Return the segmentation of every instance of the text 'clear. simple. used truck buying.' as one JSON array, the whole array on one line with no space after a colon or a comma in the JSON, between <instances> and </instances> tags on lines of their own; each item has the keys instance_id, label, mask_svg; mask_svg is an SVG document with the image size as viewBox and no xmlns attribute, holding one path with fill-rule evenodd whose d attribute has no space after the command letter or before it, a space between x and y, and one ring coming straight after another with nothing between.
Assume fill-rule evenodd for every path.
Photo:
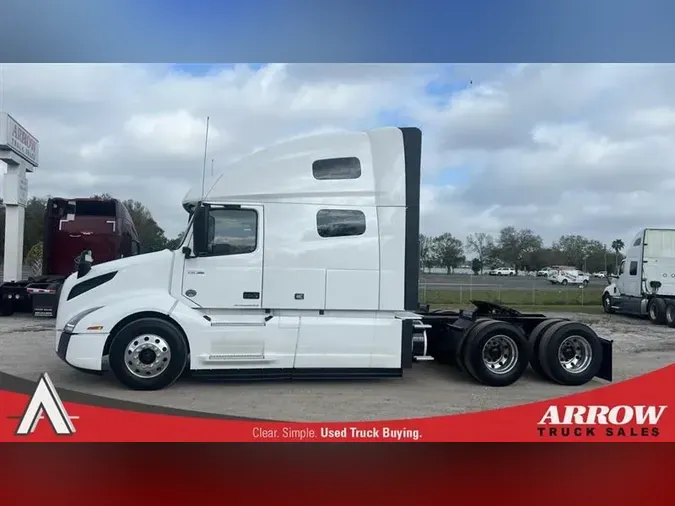
<instances>
[{"instance_id":1,"label":"text 'clear. simple. used truck buying.'","mask_svg":"<svg viewBox=\"0 0 675 506\"><path fill-rule=\"evenodd\" d=\"M602 297L603 307L606 313L617 313L638 316L646 316L655 324L666 324L671 327L675 327L675 229L644 228L637 233L626 252L626 258L621 262L617 275L608 276L609 285L605 289Z\"/></svg>"},{"instance_id":2,"label":"text 'clear. simple. used truck buying.'","mask_svg":"<svg viewBox=\"0 0 675 506\"><path fill-rule=\"evenodd\" d=\"M68 276L76 270L76 265L82 251L86 250L91 251L96 262L101 263L138 254L140 250L140 245L135 227L130 214L122 202L116 199L100 198L79 198L71 199L55 197L48 199L45 210L41 270L41 275L18 281L6 281L0 285L0 314L6 316L16 313L31 313L35 316L55 318L60 293L63 283Z\"/></svg>"},{"instance_id":3,"label":"text 'clear. simple. used truck buying.'","mask_svg":"<svg viewBox=\"0 0 675 506\"><path fill-rule=\"evenodd\" d=\"M249 155L186 195L183 204L190 217L183 243L176 251L160 251L91 266L83 257L79 271L66 280L60 298L55 340L56 354L74 368L97 373L110 369L122 383L133 389L160 389L173 383L186 369L194 376L246 379L401 377L417 357L431 357L442 363L454 363L479 382L491 386L507 386L520 378L529 364L546 380L568 385L581 385L596 377L612 381L612 342L598 337L590 327L563 319L550 319L540 314L526 314L492 303L474 301L475 311L429 311L418 304L421 135L420 129L390 127L363 132L327 134L292 140Z\"/></svg>"}]
</instances>

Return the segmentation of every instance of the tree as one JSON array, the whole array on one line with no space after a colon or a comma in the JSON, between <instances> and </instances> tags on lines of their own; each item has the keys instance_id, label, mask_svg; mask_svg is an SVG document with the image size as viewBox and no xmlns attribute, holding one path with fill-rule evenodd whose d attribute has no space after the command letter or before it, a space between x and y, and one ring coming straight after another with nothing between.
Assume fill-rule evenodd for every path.
<instances>
[{"instance_id":1,"label":"tree","mask_svg":"<svg viewBox=\"0 0 675 506\"><path fill-rule=\"evenodd\" d=\"M420 247L420 265L422 270L433 267L433 238L422 234L421 233L419 237Z\"/></svg>"},{"instance_id":2,"label":"tree","mask_svg":"<svg viewBox=\"0 0 675 506\"><path fill-rule=\"evenodd\" d=\"M27 266L31 268L32 275L37 276L41 275L43 266L42 264L43 256L43 243L44 242L40 241L33 245L28 252L25 259Z\"/></svg>"},{"instance_id":3,"label":"tree","mask_svg":"<svg viewBox=\"0 0 675 506\"><path fill-rule=\"evenodd\" d=\"M47 199L43 198L32 197L27 203L25 210L24 241L23 241L25 253L29 252L32 247L37 244L42 242L44 238L44 222L46 209Z\"/></svg>"},{"instance_id":4,"label":"tree","mask_svg":"<svg viewBox=\"0 0 675 506\"><path fill-rule=\"evenodd\" d=\"M501 230L498 243L496 255L501 261L513 267L516 271L521 270L526 266L528 256L537 250L542 248L543 242L540 236L536 235L531 229L525 229L517 230L512 225Z\"/></svg>"},{"instance_id":5,"label":"tree","mask_svg":"<svg viewBox=\"0 0 675 506\"><path fill-rule=\"evenodd\" d=\"M473 258L473 259L471 263L471 268L474 274L477 275L482 272L482 263L479 258Z\"/></svg>"},{"instance_id":6,"label":"tree","mask_svg":"<svg viewBox=\"0 0 675 506\"><path fill-rule=\"evenodd\" d=\"M624 248L625 246L624 242L620 239L616 239L612 242L611 246L615 253L615 272L618 272L617 268L618 266L619 257L620 253Z\"/></svg>"},{"instance_id":7,"label":"tree","mask_svg":"<svg viewBox=\"0 0 675 506\"><path fill-rule=\"evenodd\" d=\"M167 241L166 245L166 249L167 248L171 250L175 250L182 242L184 234L182 231L176 238Z\"/></svg>"},{"instance_id":8,"label":"tree","mask_svg":"<svg viewBox=\"0 0 675 506\"><path fill-rule=\"evenodd\" d=\"M481 267L482 272L482 267L488 257L494 249L494 239L490 234L482 233L470 234L468 235L466 240L467 248L471 251L477 254Z\"/></svg>"},{"instance_id":9,"label":"tree","mask_svg":"<svg viewBox=\"0 0 675 506\"><path fill-rule=\"evenodd\" d=\"M144 253L162 250L166 248L167 242L164 231L156 222L148 208L140 202L130 199L124 201L125 206L129 212L135 225L141 245L141 252Z\"/></svg>"},{"instance_id":10,"label":"tree","mask_svg":"<svg viewBox=\"0 0 675 506\"><path fill-rule=\"evenodd\" d=\"M433 239L433 249L436 265L446 268L447 272L451 273L453 269L459 266L465 259L463 252L463 246L462 241L456 238L449 233L446 233Z\"/></svg>"}]
</instances>

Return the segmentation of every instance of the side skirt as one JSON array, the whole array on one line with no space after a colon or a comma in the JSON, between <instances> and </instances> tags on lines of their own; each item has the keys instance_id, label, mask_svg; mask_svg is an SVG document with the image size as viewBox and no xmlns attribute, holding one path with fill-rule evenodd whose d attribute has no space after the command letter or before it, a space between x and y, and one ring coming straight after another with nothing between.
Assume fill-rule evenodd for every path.
<instances>
[{"instance_id":1,"label":"side skirt","mask_svg":"<svg viewBox=\"0 0 675 506\"><path fill-rule=\"evenodd\" d=\"M240 382L255 381L313 380L364 380L402 377L403 371L399 368L392 369L376 368L329 368L273 369L262 368L258 369L227 369L205 370L190 370L188 376L197 379L204 380Z\"/></svg>"}]
</instances>

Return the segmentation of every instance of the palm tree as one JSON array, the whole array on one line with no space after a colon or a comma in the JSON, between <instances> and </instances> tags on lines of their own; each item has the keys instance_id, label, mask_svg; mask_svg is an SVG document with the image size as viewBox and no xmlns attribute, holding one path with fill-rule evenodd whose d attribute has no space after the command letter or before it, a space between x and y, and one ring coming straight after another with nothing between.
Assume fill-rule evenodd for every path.
<instances>
[{"instance_id":1,"label":"palm tree","mask_svg":"<svg viewBox=\"0 0 675 506\"><path fill-rule=\"evenodd\" d=\"M620 239L616 239L612 242L611 246L615 253L615 272L617 272L619 254L621 250L623 250L625 246L623 241Z\"/></svg>"}]
</instances>

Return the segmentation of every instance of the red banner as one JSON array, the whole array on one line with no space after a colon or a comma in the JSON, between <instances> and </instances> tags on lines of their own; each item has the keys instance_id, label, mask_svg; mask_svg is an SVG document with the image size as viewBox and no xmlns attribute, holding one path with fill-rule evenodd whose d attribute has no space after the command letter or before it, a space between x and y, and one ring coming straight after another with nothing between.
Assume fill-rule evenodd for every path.
<instances>
[{"instance_id":1,"label":"red banner","mask_svg":"<svg viewBox=\"0 0 675 506\"><path fill-rule=\"evenodd\" d=\"M132 411L61 401L48 384L39 386L33 395L0 390L0 441L122 442L490 442L637 442L675 442L675 416L672 412L675 380L675 364L643 376L561 398L502 409L457 415L415 419L365 422L315 422L309 423L242 420L168 415Z\"/></svg>"}]
</instances>

